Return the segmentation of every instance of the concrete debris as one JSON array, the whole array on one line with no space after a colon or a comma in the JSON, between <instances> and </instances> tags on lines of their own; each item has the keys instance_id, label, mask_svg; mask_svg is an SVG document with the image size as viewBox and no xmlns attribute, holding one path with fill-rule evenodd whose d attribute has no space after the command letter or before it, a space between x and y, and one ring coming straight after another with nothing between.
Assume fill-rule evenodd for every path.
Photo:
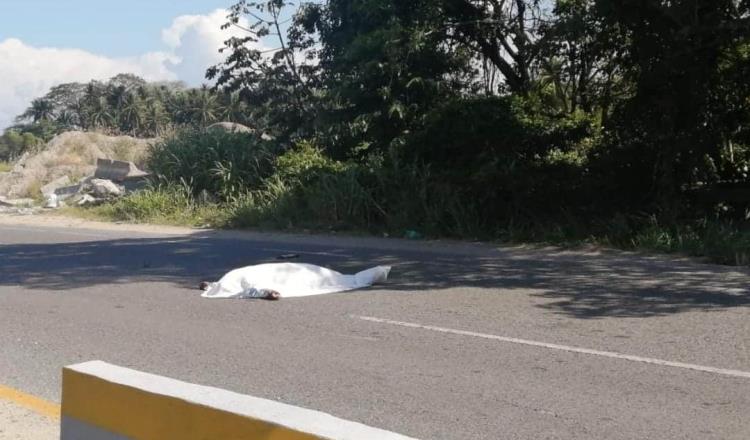
<instances>
[{"instance_id":1,"label":"concrete debris","mask_svg":"<svg viewBox=\"0 0 750 440\"><path fill-rule=\"evenodd\" d=\"M48 195L47 194L45 203L44 208L53 209L59 208L61 203L58 199L58 197L53 193L52 193Z\"/></svg>"},{"instance_id":2,"label":"concrete debris","mask_svg":"<svg viewBox=\"0 0 750 440\"><path fill-rule=\"evenodd\" d=\"M88 194L83 194L79 200L75 203L79 206L83 206L100 204L103 200L95 198L92 196Z\"/></svg>"},{"instance_id":3,"label":"concrete debris","mask_svg":"<svg viewBox=\"0 0 750 440\"><path fill-rule=\"evenodd\" d=\"M19 212L21 208L41 207L55 209L65 205L89 205L102 203L147 187L151 175L140 167L152 140L131 138L126 136L112 137L96 133L68 132L57 136L49 142L43 150L33 153L26 153L15 162L12 171L0 173L0 211L19 214L32 214L34 210ZM87 176L79 180L77 176Z\"/></svg>"},{"instance_id":4,"label":"concrete debris","mask_svg":"<svg viewBox=\"0 0 750 440\"><path fill-rule=\"evenodd\" d=\"M124 193L124 190L110 180L102 179L92 179L89 184L91 189L91 193L95 196L102 198L108 198L120 196Z\"/></svg>"},{"instance_id":5,"label":"concrete debris","mask_svg":"<svg viewBox=\"0 0 750 440\"><path fill-rule=\"evenodd\" d=\"M24 197L41 198L40 187L66 175L74 182L81 176L93 176L97 170L97 159L114 159L134 164L141 169L148 151L148 145L155 141L151 139L137 139L125 136L112 137L92 132L65 132L55 137L40 149L23 156L16 161L11 172L0 174L0 194L9 198L17 198Z\"/></svg>"},{"instance_id":6,"label":"concrete debris","mask_svg":"<svg viewBox=\"0 0 750 440\"><path fill-rule=\"evenodd\" d=\"M142 180L149 176L149 173L142 171L132 162L107 159L98 158L94 178L101 179L110 180L118 183L130 180Z\"/></svg>"},{"instance_id":7,"label":"concrete debris","mask_svg":"<svg viewBox=\"0 0 750 440\"><path fill-rule=\"evenodd\" d=\"M74 196L80 193L82 189L83 183L79 183L74 185L57 188L54 192L58 200L65 200Z\"/></svg>"}]
</instances>

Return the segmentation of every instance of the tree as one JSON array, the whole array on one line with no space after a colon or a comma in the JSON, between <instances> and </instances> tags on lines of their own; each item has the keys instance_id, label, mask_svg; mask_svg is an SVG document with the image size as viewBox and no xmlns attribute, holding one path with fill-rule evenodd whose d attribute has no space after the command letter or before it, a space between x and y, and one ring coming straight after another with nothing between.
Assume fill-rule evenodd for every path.
<instances>
[{"instance_id":1,"label":"tree","mask_svg":"<svg viewBox=\"0 0 750 440\"><path fill-rule=\"evenodd\" d=\"M144 108L142 98L133 92L129 92L124 97L118 112L118 118L120 125L120 129L124 132L129 132L134 135L137 134L141 127L143 118Z\"/></svg>"},{"instance_id":2,"label":"tree","mask_svg":"<svg viewBox=\"0 0 750 440\"><path fill-rule=\"evenodd\" d=\"M169 122L169 116L165 110L164 106L161 101L154 99L147 101L143 114L143 127L146 129L145 134L149 136L160 136Z\"/></svg>"},{"instance_id":3,"label":"tree","mask_svg":"<svg viewBox=\"0 0 750 440\"><path fill-rule=\"evenodd\" d=\"M218 116L220 112L217 95L206 89L199 90L194 90L189 93L188 97L191 114L191 118L193 123L199 126L204 127L218 120Z\"/></svg>"},{"instance_id":4,"label":"tree","mask_svg":"<svg viewBox=\"0 0 750 440\"><path fill-rule=\"evenodd\" d=\"M540 46L539 37L539 27L547 18L547 10L544 6L545 2L538 0L440 0L444 15L445 26L449 29L450 38L473 51L480 58L488 61L504 76L504 84L510 92L524 94L528 92L535 78Z\"/></svg>"},{"instance_id":5,"label":"tree","mask_svg":"<svg viewBox=\"0 0 750 440\"><path fill-rule=\"evenodd\" d=\"M47 121L51 120L55 117L53 103L47 99L40 98L32 101L31 106L26 111L16 118L19 122L30 119L34 122Z\"/></svg>"},{"instance_id":6,"label":"tree","mask_svg":"<svg viewBox=\"0 0 750 440\"><path fill-rule=\"evenodd\" d=\"M613 125L619 152L619 166L637 173L637 179L650 185L641 189L651 195L666 216L673 217L680 211L682 188L712 178L709 163L719 162L727 132L726 113L719 109L730 102L745 102L745 110L750 104L747 87L739 88L737 99L727 95L722 82L722 71L726 65L738 61L734 56L739 48L750 44L750 20L746 1L714 0L709 2L698 0L599 0L596 7L606 26L606 31L616 36L615 42L622 50L621 64L625 78L634 84L634 92L617 109Z\"/></svg>"},{"instance_id":7,"label":"tree","mask_svg":"<svg viewBox=\"0 0 750 440\"><path fill-rule=\"evenodd\" d=\"M106 96L101 96L92 100L87 109L87 120L90 127L101 129L106 129L111 127L116 119L114 113L110 107L109 102Z\"/></svg>"}]
</instances>

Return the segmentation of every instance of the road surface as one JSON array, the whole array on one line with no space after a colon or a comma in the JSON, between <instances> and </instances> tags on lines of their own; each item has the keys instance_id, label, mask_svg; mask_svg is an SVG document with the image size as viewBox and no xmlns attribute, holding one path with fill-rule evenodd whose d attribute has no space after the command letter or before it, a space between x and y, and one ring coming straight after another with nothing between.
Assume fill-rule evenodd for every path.
<instances>
[{"instance_id":1,"label":"road surface","mask_svg":"<svg viewBox=\"0 0 750 440\"><path fill-rule=\"evenodd\" d=\"M410 242L359 238L312 237L216 232L143 232L125 226L89 229L50 225L37 226L6 220L0 226L0 384L55 401L60 397L60 370L63 365L97 359L171 377L285 402L424 439L749 439L750 430L750 297L747 270L624 253L492 247L488 245ZM200 280L217 278L230 268L271 261L288 252L301 255L298 260L350 272L379 264L393 264L390 283L370 290L269 302L254 300L205 300L195 288Z\"/></svg>"}]
</instances>

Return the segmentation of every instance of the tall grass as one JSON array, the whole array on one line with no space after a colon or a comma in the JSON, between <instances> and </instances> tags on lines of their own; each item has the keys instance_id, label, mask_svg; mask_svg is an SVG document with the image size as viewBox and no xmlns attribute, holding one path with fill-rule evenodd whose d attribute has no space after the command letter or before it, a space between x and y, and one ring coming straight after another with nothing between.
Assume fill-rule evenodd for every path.
<instances>
[{"instance_id":1,"label":"tall grass","mask_svg":"<svg viewBox=\"0 0 750 440\"><path fill-rule=\"evenodd\" d=\"M168 185L178 183L190 189L194 195L207 192L227 200L251 188L260 187L264 179L272 174L275 154L274 146L253 134L185 129L152 146L149 155L146 167L158 176L160 183Z\"/></svg>"},{"instance_id":2,"label":"tall grass","mask_svg":"<svg viewBox=\"0 0 750 440\"><path fill-rule=\"evenodd\" d=\"M90 208L85 211L87 215L110 220L137 223L151 223L194 226L221 226L227 223L223 211L218 205L196 200L187 188L177 185L167 185L147 188L106 204Z\"/></svg>"},{"instance_id":3,"label":"tall grass","mask_svg":"<svg viewBox=\"0 0 750 440\"><path fill-rule=\"evenodd\" d=\"M584 218L580 213L563 211L555 217L535 214L512 198L507 210L502 207L491 212L522 213L497 217L485 215L487 211L468 189L446 181L428 167L375 156L366 161L346 162L332 160L312 144L304 142L281 154L251 135L190 131L180 133L155 147L151 153L150 166L159 176L161 184L88 211L97 216L124 221L224 227L355 231L402 236L411 229L424 236L495 240L506 242L541 242L566 245L587 242L622 248L701 256L723 264L750 264L750 228L744 223L707 219L666 225L651 217L615 215L605 220Z\"/></svg>"},{"instance_id":4,"label":"tall grass","mask_svg":"<svg viewBox=\"0 0 750 440\"><path fill-rule=\"evenodd\" d=\"M325 157L321 151L308 144L302 144L280 156L276 162L276 172L265 180L262 187L248 192L232 200L230 204L230 224L239 227L252 227L256 226L290 228L353 230L402 234L406 230L417 230L426 235L462 237L478 235L482 228L482 223L473 206L459 193L434 181L426 168L413 165L408 166L386 167L377 162L361 164L336 162Z\"/></svg>"},{"instance_id":5,"label":"tall grass","mask_svg":"<svg viewBox=\"0 0 750 440\"><path fill-rule=\"evenodd\" d=\"M11 164L7 162L0 161L0 172L10 172L12 169L13 168Z\"/></svg>"}]
</instances>

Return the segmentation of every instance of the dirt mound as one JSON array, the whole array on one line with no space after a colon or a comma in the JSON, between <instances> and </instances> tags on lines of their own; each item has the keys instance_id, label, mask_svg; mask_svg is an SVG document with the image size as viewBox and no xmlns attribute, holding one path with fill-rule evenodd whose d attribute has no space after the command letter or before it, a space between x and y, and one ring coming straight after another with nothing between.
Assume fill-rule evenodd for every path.
<instances>
[{"instance_id":1,"label":"dirt mound","mask_svg":"<svg viewBox=\"0 0 750 440\"><path fill-rule=\"evenodd\" d=\"M14 169L8 173L0 173L0 194L9 198L24 197L39 197L42 186L63 176L68 176L72 182L93 174L96 166L97 159L109 159L131 161L142 167L148 146L154 139L139 139L127 136L113 137L98 133L73 131L60 134L51 140L41 152L24 157L14 165Z\"/></svg>"}]
</instances>

